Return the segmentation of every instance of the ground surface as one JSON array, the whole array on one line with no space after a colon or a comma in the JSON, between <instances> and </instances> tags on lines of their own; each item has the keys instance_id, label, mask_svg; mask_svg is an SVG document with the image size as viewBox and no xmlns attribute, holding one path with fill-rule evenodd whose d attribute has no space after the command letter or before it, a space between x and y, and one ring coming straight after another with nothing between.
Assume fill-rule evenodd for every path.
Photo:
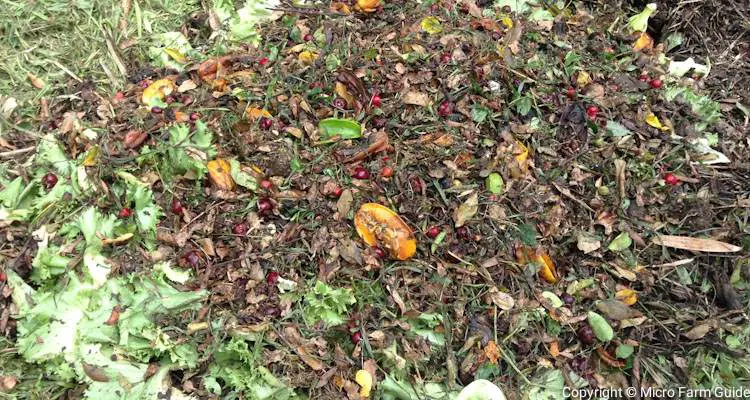
<instances>
[{"instance_id":1,"label":"ground surface","mask_svg":"<svg viewBox=\"0 0 750 400\"><path fill-rule=\"evenodd\" d=\"M162 398L164 391L174 398L361 398L361 369L374 378L371 398L400 399L453 398L460 388L479 378L494 381L512 399L561 398L562 387L740 387L750 380L748 307L750 177L748 127L749 11L734 2L661 2L647 30L655 41L638 50L626 21L646 5L592 2L508 8L487 1L389 2L378 5L338 3L301 8L283 4L254 31L226 3L79 3L72 10L52 2L3 10L0 199L3 233L0 249L0 398ZM391 257L390 249L407 249L409 241L366 243L355 228L355 217L364 203L380 203L401 216L418 247L412 257ZM368 230L407 233L393 215L385 221L366 220ZM698 69L668 72L688 56L711 68L706 77ZM162 78L173 91L164 97L149 95Z\"/></svg>"}]
</instances>

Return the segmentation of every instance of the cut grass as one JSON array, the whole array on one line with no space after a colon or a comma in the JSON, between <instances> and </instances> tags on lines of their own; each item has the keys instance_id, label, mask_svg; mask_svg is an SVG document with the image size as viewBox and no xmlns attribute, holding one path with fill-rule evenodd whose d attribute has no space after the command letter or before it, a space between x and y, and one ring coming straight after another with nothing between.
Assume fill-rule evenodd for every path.
<instances>
[{"instance_id":1,"label":"cut grass","mask_svg":"<svg viewBox=\"0 0 750 400\"><path fill-rule=\"evenodd\" d=\"M111 91L124 83L126 77L119 63L126 68L125 74L131 73L134 65L144 60L152 34L176 30L190 14L200 8L200 2L196 0L181 1L175 0L148 0L144 2L107 0L48 0L36 2L16 2L0 0L0 94L12 95L18 99L20 104L54 94L65 88L68 84L88 80ZM39 90L33 87L27 78L28 73L34 74L46 83L44 89ZM127 15L123 3L130 3ZM123 49L119 47L124 43L133 43ZM127 23L122 23L124 16Z\"/></svg>"}]
</instances>

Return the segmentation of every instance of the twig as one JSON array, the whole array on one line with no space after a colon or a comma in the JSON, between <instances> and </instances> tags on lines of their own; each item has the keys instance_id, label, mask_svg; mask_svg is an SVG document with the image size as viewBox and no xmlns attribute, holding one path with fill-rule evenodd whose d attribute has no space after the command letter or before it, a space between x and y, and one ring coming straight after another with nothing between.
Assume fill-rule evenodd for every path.
<instances>
[{"instance_id":1,"label":"twig","mask_svg":"<svg viewBox=\"0 0 750 400\"><path fill-rule=\"evenodd\" d=\"M16 155L21 154L27 153L32 151L36 148L33 146L29 147L28 147L20 149L12 150L0 153L0 158L12 157Z\"/></svg>"},{"instance_id":2,"label":"twig","mask_svg":"<svg viewBox=\"0 0 750 400\"><path fill-rule=\"evenodd\" d=\"M558 184L553 182L553 185L560 193L574 201L590 212L595 213L595 211L583 201L577 198L566 188L560 187Z\"/></svg>"},{"instance_id":3,"label":"twig","mask_svg":"<svg viewBox=\"0 0 750 400\"><path fill-rule=\"evenodd\" d=\"M288 8L278 7L273 8L267 8L267 10L284 12L287 13L293 13L307 15L325 15L342 16L346 14L327 11L312 9Z\"/></svg>"}]
</instances>

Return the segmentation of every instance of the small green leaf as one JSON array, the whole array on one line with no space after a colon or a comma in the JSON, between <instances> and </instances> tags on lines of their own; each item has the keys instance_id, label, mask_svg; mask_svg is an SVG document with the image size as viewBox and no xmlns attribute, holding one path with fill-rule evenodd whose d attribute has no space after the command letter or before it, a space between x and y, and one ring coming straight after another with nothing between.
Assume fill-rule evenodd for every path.
<instances>
[{"instance_id":1,"label":"small green leaf","mask_svg":"<svg viewBox=\"0 0 750 400\"><path fill-rule=\"evenodd\" d=\"M608 249L612 251L616 251L617 252L622 251L630 247L632 243L632 240L627 232L622 232L608 245Z\"/></svg>"},{"instance_id":2,"label":"small green leaf","mask_svg":"<svg viewBox=\"0 0 750 400\"><path fill-rule=\"evenodd\" d=\"M557 295L553 293L548 291L541 292L541 296L550 301L551 305L555 308L563 307L564 303Z\"/></svg>"},{"instance_id":3,"label":"small green leaf","mask_svg":"<svg viewBox=\"0 0 750 400\"><path fill-rule=\"evenodd\" d=\"M588 314L588 322L592 329L597 339L603 342L608 342L614 338L614 331L605 318L595 312L589 311Z\"/></svg>"},{"instance_id":4,"label":"small green leaf","mask_svg":"<svg viewBox=\"0 0 750 400\"><path fill-rule=\"evenodd\" d=\"M478 106L476 105L472 107L471 114L472 121L479 124L483 123L488 117L490 112L489 109L483 106Z\"/></svg>"},{"instance_id":5,"label":"small green leaf","mask_svg":"<svg viewBox=\"0 0 750 400\"><path fill-rule=\"evenodd\" d=\"M498 173L494 172L489 174L485 180L485 185L488 191L493 194L498 195L503 193L505 188L504 186L504 182L501 175Z\"/></svg>"},{"instance_id":6,"label":"small green leaf","mask_svg":"<svg viewBox=\"0 0 750 400\"><path fill-rule=\"evenodd\" d=\"M621 137L630 135L632 132L624 126L618 122L611 120L607 120L606 131L610 134L615 137Z\"/></svg>"},{"instance_id":7,"label":"small green leaf","mask_svg":"<svg viewBox=\"0 0 750 400\"><path fill-rule=\"evenodd\" d=\"M440 232L431 245L431 252L434 253L437 249L443 242L444 241L447 234L448 233L444 230Z\"/></svg>"},{"instance_id":8,"label":"small green leaf","mask_svg":"<svg viewBox=\"0 0 750 400\"><path fill-rule=\"evenodd\" d=\"M536 239L537 231L533 225L524 223L525 224L519 224L517 228L519 233L519 237L523 244L530 246L535 246L537 242L536 243Z\"/></svg>"},{"instance_id":9,"label":"small green leaf","mask_svg":"<svg viewBox=\"0 0 750 400\"><path fill-rule=\"evenodd\" d=\"M358 123L352 120L344 119L329 118L320 121L319 126L320 133L322 138L327 139L338 137L342 139L356 139L362 137L362 128Z\"/></svg>"},{"instance_id":10,"label":"small green leaf","mask_svg":"<svg viewBox=\"0 0 750 400\"><path fill-rule=\"evenodd\" d=\"M634 351L634 347L630 345L622 344L620 344L616 349L615 353L618 358L622 359L626 359L632 355Z\"/></svg>"}]
</instances>

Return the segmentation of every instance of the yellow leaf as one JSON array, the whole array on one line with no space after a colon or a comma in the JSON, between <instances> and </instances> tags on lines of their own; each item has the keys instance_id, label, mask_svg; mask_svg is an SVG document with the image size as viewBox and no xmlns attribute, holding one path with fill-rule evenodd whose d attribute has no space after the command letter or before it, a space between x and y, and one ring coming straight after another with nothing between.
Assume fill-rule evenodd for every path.
<instances>
[{"instance_id":1,"label":"yellow leaf","mask_svg":"<svg viewBox=\"0 0 750 400\"><path fill-rule=\"evenodd\" d=\"M298 60L304 65L312 65L317 58L318 58L318 54L314 52L309 51L305 50L307 51L302 51L298 56Z\"/></svg>"},{"instance_id":2,"label":"yellow leaf","mask_svg":"<svg viewBox=\"0 0 750 400\"><path fill-rule=\"evenodd\" d=\"M626 289L622 289L616 292L615 299L619 300L628 305L634 305L637 301L637 292L631 289L627 288Z\"/></svg>"},{"instance_id":3,"label":"yellow leaf","mask_svg":"<svg viewBox=\"0 0 750 400\"><path fill-rule=\"evenodd\" d=\"M655 128L659 129L663 131L669 130L669 128L663 125L662 124L656 115L652 113L650 113L646 116L645 120L647 124Z\"/></svg>"},{"instance_id":4,"label":"yellow leaf","mask_svg":"<svg viewBox=\"0 0 750 400\"><path fill-rule=\"evenodd\" d=\"M590 74L584 71L579 71L577 77L577 85L579 88L583 88L591 82L591 79Z\"/></svg>"},{"instance_id":5,"label":"yellow leaf","mask_svg":"<svg viewBox=\"0 0 750 400\"><path fill-rule=\"evenodd\" d=\"M359 393L360 397L369 397L372 389L373 382L373 378L369 372L363 369L358 371L355 375L355 382L361 386Z\"/></svg>"},{"instance_id":6,"label":"yellow leaf","mask_svg":"<svg viewBox=\"0 0 750 400\"><path fill-rule=\"evenodd\" d=\"M431 34L436 34L441 33L443 29L441 23L439 19L433 16L429 16L424 18L421 22L420 25L423 30Z\"/></svg>"},{"instance_id":7,"label":"yellow leaf","mask_svg":"<svg viewBox=\"0 0 750 400\"><path fill-rule=\"evenodd\" d=\"M254 107L248 107L246 111L249 121L253 121L257 120L262 117L269 118L273 117L270 114L267 110Z\"/></svg>"},{"instance_id":8,"label":"yellow leaf","mask_svg":"<svg viewBox=\"0 0 750 400\"><path fill-rule=\"evenodd\" d=\"M164 51L172 58L179 63L183 64L187 63L187 59L179 50L171 48L165 48Z\"/></svg>"},{"instance_id":9,"label":"yellow leaf","mask_svg":"<svg viewBox=\"0 0 750 400\"><path fill-rule=\"evenodd\" d=\"M380 0L357 0L356 7L359 10L369 13L376 11L377 9L380 5Z\"/></svg>"},{"instance_id":10,"label":"yellow leaf","mask_svg":"<svg viewBox=\"0 0 750 400\"><path fill-rule=\"evenodd\" d=\"M642 32L638 38L635 42L633 46L634 51L649 50L653 49L654 42L652 37L646 32Z\"/></svg>"},{"instance_id":11,"label":"yellow leaf","mask_svg":"<svg viewBox=\"0 0 750 400\"><path fill-rule=\"evenodd\" d=\"M151 84L143 91L142 98L142 102L147 105L151 105L155 100L163 101L167 95L171 94L175 89L175 84L171 80L167 79L161 79L156 81Z\"/></svg>"},{"instance_id":12,"label":"yellow leaf","mask_svg":"<svg viewBox=\"0 0 750 400\"><path fill-rule=\"evenodd\" d=\"M513 28L514 24L512 19L509 16L505 15L502 19L502 24L508 28L509 29Z\"/></svg>"},{"instance_id":13,"label":"yellow leaf","mask_svg":"<svg viewBox=\"0 0 750 400\"><path fill-rule=\"evenodd\" d=\"M100 152L98 146L95 146L88 150L82 164L87 167L95 166L98 160Z\"/></svg>"},{"instance_id":14,"label":"yellow leaf","mask_svg":"<svg viewBox=\"0 0 750 400\"><path fill-rule=\"evenodd\" d=\"M332 2L330 6L331 11L338 12L339 12L344 15L350 15L351 11L347 4L340 2Z\"/></svg>"},{"instance_id":15,"label":"yellow leaf","mask_svg":"<svg viewBox=\"0 0 750 400\"><path fill-rule=\"evenodd\" d=\"M109 244L114 245L121 244L126 242L132 238L134 236L133 233L126 233L122 235L121 235L116 238L111 239L107 238L103 238L102 240L102 244L107 245Z\"/></svg>"},{"instance_id":16,"label":"yellow leaf","mask_svg":"<svg viewBox=\"0 0 750 400\"><path fill-rule=\"evenodd\" d=\"M207 166L209 173L209 178L214 186L221 190L228 191L232 191L236 186L234 181L230 173L231 169L231 165L226 160L218 159L207 162Z\"/></svg>"},{"instance_id":17,"label":"yellow leaf","mask_svg":"<svg viewBox=\"0 0 750 400\"><path fill-rule=\"evenodd\" d=\"M336 82L335 88L335 92L348 103L346 104L351 107L355 104L355 100L354 98L349 92L347 88L344 84L340 82Z\"/></svg>"}]
</instances>

